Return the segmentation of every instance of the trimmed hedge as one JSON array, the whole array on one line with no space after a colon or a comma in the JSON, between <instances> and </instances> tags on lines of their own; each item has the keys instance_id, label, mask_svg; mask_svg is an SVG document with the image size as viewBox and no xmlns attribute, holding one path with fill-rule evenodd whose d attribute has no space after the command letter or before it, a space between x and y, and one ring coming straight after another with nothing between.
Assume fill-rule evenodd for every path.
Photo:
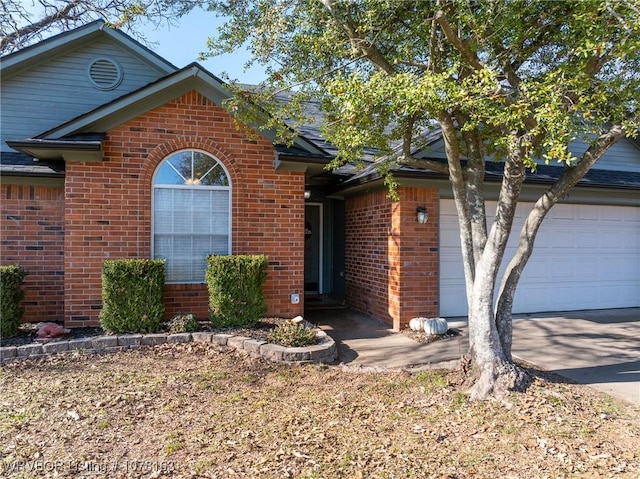
<instances>
[{"instance_id":1,"label":"trimmed hedge","mask_svg":"<svg viewBox=\"0 0 640 479\"><path fill-rule=\"evenodd\" d=\"M20 323L24 312L24 308L20 304L24 297L24 292L22 288L24 279L28 272L18 265L4 265L0 267L0 338L15 336L18 332Z\"/></svg>"},{"instance_id":2,"label":"trimmed hedge","mask_svg":"<svg viewBox=\"0 0 640 479\"><path fill-rule=\"evenodd\" d=\"M103 329L111 333L153 333L162 329L162 320L164 309L162 301L165 276L165 260L135 259L104 260L102 275L102 290L103 308L100 314L100 323Z\"/></svg>"},{"instance_id":3,"label":"trimmed hedge","mask_svg":"<svg viewBox=\"0 0 640 479\"><path fill-rule=\"evenodd\" d=\"M229 256L209 255L207 259L206 281L208 286L210 318L213 325L220 328L253 326L266 312L266 304L262 288L267 276L267 257L263 255L233 255Z\"/></svg>"}]
</instances>

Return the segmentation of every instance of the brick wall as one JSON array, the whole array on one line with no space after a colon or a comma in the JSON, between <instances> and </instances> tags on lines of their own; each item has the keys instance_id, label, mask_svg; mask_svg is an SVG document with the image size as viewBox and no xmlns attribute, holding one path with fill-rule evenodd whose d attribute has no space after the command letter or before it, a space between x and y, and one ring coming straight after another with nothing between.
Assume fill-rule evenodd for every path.
<instances>
[{"instance_id":1,"label":"brick wall","mask_svg":"<svg viewBox=\"0 0 640 479\"><path fill-rule=\"evenodd\" d=\"M392 209L393 205L386 197L386 191L379 191L347 200L345 206L345 289L347 304L357 310L391 323L392 318L388 311L389 297L387 285L390 275L388 238L391 234Z\"/></svg>"},{"instance_id":2,"label":"brick wall","mask_svg":"<svg viewBox=\"0 0 640 479\"><path fill-rule=\"evenodd\" d=\"M1 207L0 228L2 240L0 258L1 264L18 264L28 270L29 274L25 279L24 320L34 322L61 319L63 315L64 303L63 259L64 249L64 191L63 187L2 184L0 192L0 201Z\"/></svg>"},{"instance_id":3,"label":"brick wall","mask_svg":"<svg viewBox=\"0 0 640 479\"><path fill-rule=\"evenodd\" d=\"M269 273L265 289L269 314L289 317L302 314L303 304L290 305L290 293L303 293L303 272L304 172L275 172L273 145L265 138L251 140L243 133L236 130L229 115L199 93L191 92L109 131L104 142L105 159L101 162L67 162L66 177L65 302L65 317L67 326L79 326L96 323L101 306L101 266L105 258L151 258L151 194L153 173L162 160L175 151L192 148L208 152L224 164L230 176L232 196L232 254L267 254L269 258ZM207 316L207 294L204 285L168 285L165 289L167 318L180 311Z\"/></svg>"},{"instance_id":4,"label":"brick wall","mask_svg":"<svg viewBox=\"0 0 640 479\"><path fill-rule=\"evenodd\" d=\"M396 203L387 198L385 189L346 200L345 210L346 246L346 294L348 304L355 309L383 320L396 329L404 328L412 317L438 315L438 191L434 189L401 187L398 192L401 200ZM416 222L416 209L419 205L428 208L430 218L427 224L421 225Z\"/></svg>"},{"instance_id":5,"label":"brick wall","mask_svg":"<svg viewBox=\"0 0 640 479\"><path fill-rule=\"evenodd\" d=\"M419 316L428 317L438 316L439 303L439 194L437 189L419 188L400 188L401 204L395 218L397 231L400 233L401 297L399 312L394 318L394 328L399 329L406 327L411 318ZM416 218L416 208L420 206L425 206L429 214L428 224L418 224Z\"/></svg>"}]
</instances>

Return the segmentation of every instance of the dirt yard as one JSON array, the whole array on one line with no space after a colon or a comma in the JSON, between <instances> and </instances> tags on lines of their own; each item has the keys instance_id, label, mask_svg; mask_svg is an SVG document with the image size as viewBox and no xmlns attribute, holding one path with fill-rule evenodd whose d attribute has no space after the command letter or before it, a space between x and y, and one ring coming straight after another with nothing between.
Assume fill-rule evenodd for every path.
<instances>
[{"instance_id":1,"label":"dirt yard","mask_svg":"<svg viewBox=\"0 0 640 479\"><path fill-rule=\"evenodd\" d=\"M101 356L72 355L8 364L0 368L0 478L64 477L153 478L400 478L640 478L640 411L585 386L569 384L540 374L526 393L513 395L502 402L469 403L460 386L460 376L457 372L379 373L353 371L337 366L289 366L272 364L226 348L195 343L147 348Z\"/></svg>"}]
</instances>

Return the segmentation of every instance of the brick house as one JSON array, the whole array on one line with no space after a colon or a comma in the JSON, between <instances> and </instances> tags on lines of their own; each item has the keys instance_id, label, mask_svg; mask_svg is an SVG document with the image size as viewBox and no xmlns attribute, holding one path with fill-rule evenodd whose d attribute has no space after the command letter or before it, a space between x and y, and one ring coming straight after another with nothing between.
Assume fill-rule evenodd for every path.
<instances>
[{"instance_id":1,"label":"brick house","mask_svg":"<svg viewBox=\"0 0 640 479\"><path fill-rule=\"evenodd\" d=\"M232 117L221 106L229 94L220 80L195 63L179 69L122 33L97 21L2 58L1 193L1 263L19 263L31 272L26 280L25 321L61 320L69 327L96 324L101 307L101 269L104 258L167 258L166 317L187 311L206 318L208 301L204 277L205 254L268 254L269 268L265 289L269 314L290 317L304 313L305 300L330 295L399 329L415 316L462 316L466 311L456 217L447 180L436 173L405 168L397 171L400 201L390 201L373 166L360 171L346 167L331 173L323 170L335 150L320 137L314 124L301 129L294 146L274 145L274 134L249 137L234 126ZM538 250L522 281L526 293L516 298L515 312L640 306L640 149L635 142L623 141L614 146L564 203L555 207L538 240ZM558 168L541 166L528 180L523 199L532 199L559 174ZM420 154L444 159L442 140L435 133L429 149ZM488 165L487 183L500 180L500 169ZM417 222L417 210L428 212L428 222Z\"/></svg>"}]
</instances>

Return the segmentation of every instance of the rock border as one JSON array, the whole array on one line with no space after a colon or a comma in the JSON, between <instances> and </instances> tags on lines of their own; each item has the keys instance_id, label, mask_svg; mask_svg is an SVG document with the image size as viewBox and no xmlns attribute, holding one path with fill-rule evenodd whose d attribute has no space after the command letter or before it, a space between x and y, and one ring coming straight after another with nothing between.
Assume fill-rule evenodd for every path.
<instances>
[{"instance_id":1,"label":"rock border","mask_svg":"<svg viewBox=\"0 0 640 479\"><path fill-rule=\"evenodd\" d=\"M261 357L270 361L284 363L332 363L336 361L338 354L337 347L334 340L323 331L318 329L316 333L318 344L304 347L286 347L247 337L228 334L209 332L201 332L170 334L164 333L148 334L105 335L96 337L28 344L29 345L0 347L0 364L27 359L38 359L47 357L54 354L60 354L76 351L83 351L87 353L110 353L134 349L145 346L153 346L167 343L174 344L194 342L211 344L230 347L243 351L252 356Z\"/></svg>"}]
</instances>

